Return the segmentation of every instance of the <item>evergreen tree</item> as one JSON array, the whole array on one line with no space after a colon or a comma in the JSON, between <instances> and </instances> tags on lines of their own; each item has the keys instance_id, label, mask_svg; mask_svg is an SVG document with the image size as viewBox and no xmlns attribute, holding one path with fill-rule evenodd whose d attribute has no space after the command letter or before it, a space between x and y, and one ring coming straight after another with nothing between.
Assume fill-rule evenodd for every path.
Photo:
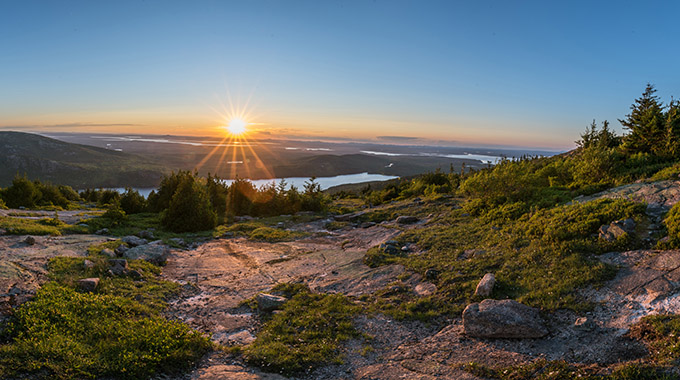
<instances>
[{"instance_id":1,"label":"evergreen tree","mask_svg":"<svg viewBox=\"0 0 680 380\"><path fill-rule=\"evenodd\" d=\"M15 175L11 186L3 190L3 198L7 206L14 208L24 207L29 208L35 207L42 197L42 195L38 187L24 175L24 176Z\"/></svg>"},{"instance_id":2,"label":"evergreen tree","mask_svg":"<svg viewBox=\"0 0 680 380\"><path fill-rule=\"evenodd\" d=\"M666 134L665 139L666 147L665 145L666 154L670 157L677 158L680 154L680 102L672 99L669 105L665 120L665 130Z\"/></svg>"},{"instance_id":3,"label":"evergreen tree","mask_svg":"<svg viewBox=\"0 0 680 380\"><path fill-rule=\"evenodd\" d=\"M213 228L216 224L217 220L217 216L212 207L206 188L197 182L193 176L185 176L179 184L175 193L172 197L169 206L162 214L161 222L164 227L174 232L192 232L208 230Z\"/></svg>"},{"instance_id":4,"label":"evergreen tree","mask_svg":"<svg viewBox=\"0 0 680 380\"><path fill-rule=\"evenodd\" d=\"M635 103L631 107L631 113L627 115L625 120L619 120L622 125L631 132L624 138L624 148L630 153L664 153L666 146L666 134L663 107L658 98L655 94L656 90L653 85L648 84L641 98L635 99Z\"/></svg>"},{"instance_id":5,"label":"evergreen tree","mask_svg":"<svg viewBox=\"0 0 680 380\"><path fill-rule=\"evenodd\" d=\"M120 201L120 208L127 214L133 214L140 213L145 211L147 207L147 202L143 196L137 191L131 188L127 187L125 193L121 196Z\"/></svg>"}]
</instances>

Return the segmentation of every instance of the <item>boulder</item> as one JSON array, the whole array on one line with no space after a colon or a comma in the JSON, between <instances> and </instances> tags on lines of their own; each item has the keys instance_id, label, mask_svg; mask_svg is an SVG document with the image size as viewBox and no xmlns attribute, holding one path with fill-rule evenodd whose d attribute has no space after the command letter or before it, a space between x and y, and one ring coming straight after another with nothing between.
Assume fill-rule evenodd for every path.
<instances>
[{"instance_id":1,"label":"boulder","mask_svg":"<svg viewBox=\"0 0 680 380\"><path fill-rule=\"evenodd\" d=\"M78 281L78 287L82 290L87 292L91 292L95 291L99 283L100 279L98 278L86 278Z\"/></svg>"},{"instance_id":2,"label":"boulder","mask_svg":"<svg viewBox=\"0 0 680 380\"><path fill-rule=\"evenodd\" d=\"M181 238L170 238L169 241L175 245L179 247L181 247L186 246L186 242Z\"/></svg>"},{"instance_id":3,"label":"boulder","mask_svg":"<svg viewBox=\"0 0 680 380\"><path fill-rule=\"evenodd\" d=\"M115 254L118 256L124 256L125 252L127 252L129 249L128 245L122 244L115 249Z\"/></svg>"},{"instance_id":4,"label":"boulder","mask_svg":"<svg viewBox=\"0 0 680 380\"><path fill-rule=\"evenodd\" d=\"M480 281L477 286L475 291L474 296L486 297L490 296L493 290L495 283L495 276L491 273L486 273Z\"/></svg>"},{"instance_id":5,"label":"boulder","mask_svg":"<svg viewBox=\"0 0 680 380\"><path fill-rule=\"evenodd\" d=\"M155 239L154 232L154 230L152 229L146 229L148 230L143 230L137 233L137 236L144 239L151 240Z\"/></svg>"},{"instance_id":6,"label":"boulder","mask_svg":"<svg viewBox=\"0 0 680 380\"><path fill-rule=\"evenodd\" d=\"M26 244L30 245L34 245L36 243L36 239L32 236L27 236L24 241Z\"/></svg>"},{"instance_id":7,"label":"boulder","mask_svg":"<svg viewBox=\"0 0 680 380\"><path fill-rule=\"evenodd\" d=\"M169 255L169 249L159 241L147 244L141 245L129 249L122 255L129 260L136 260L141 259L157 265L164 265Z\"/></svg>"},{"instance_id":8,"label":"boulder","mask_svg":"<svg viewBox=\"0 0 680 380\"><path fill-rule=\"evenodd\" d=\"M418 218L414 216L403 216L403 215L396 218L396 223L399 224L412 224L418 222Z\"/></svg>"},{"instance_id":9,"label":"boulder","mask_svg":"<svg viewBox=\"0 0 680 380\"><path fill-rule=\"evenodd\" d=\"M429 296L433 294L437 291L437 287L433 284L428 282L424 282L419 284L415 287L414 292L419 296L424 297Z\"/></svg>"},{"instance_id":10,"label":"boulder","mask_svg":"<svg viewBox=\"0 0 680 380\"><path fill-rule=\"evenodd\" d=\"M483 338L541 338L549 333L540 317L537 309L522 304L513 300L498 300L486 299L479 303L474 303L467 306L463 313L463 325L465 334L469 336Z\"/></svg>"},{"instance_id":11,"label":"boulder","mask_svg":"<svg viewBox=\"0 0 680 380\"><path fill-rule=\"evenodd\" d=\"M126 236L121 239L122 241L128 245L128 246L133 247L144 245L148 243L148 240L135 236L129 235L131 236Z\"/></svg>"},{"instance_id":12,"label":"boulder","mask_svg":"<svg viewBox=\"0 0 680 380\"><path fill-rule=\"evenodd\" d=\"M112 250L108 248L103 248L100 253L105 256L111 258L112 258L116 257L116 253Z\"/></svg>"},{"instance_id":13,"label":"boulder","mask_svg":"<svg viewBox=\"0 0 680 380\"><path fill-rule=\"evenodd\" d=\"M261 293L256 296L256 300L258 305L258 309L265 312L270 312L274 310L281 309L279 308L288 300L284 297L263 293Z\"/></svg>"}]
</instances>

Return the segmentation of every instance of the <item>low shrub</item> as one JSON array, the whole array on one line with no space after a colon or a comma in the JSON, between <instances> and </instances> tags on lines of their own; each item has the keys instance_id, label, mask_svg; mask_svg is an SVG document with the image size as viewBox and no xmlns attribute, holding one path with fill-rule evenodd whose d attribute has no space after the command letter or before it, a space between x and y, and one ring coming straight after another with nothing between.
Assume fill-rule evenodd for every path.
<instances>
[{"instance_id":1,"label":"low shrub","mask_svg":"<svg viewBox=\"0 0 680 380\"><path fill-rule=\"evenodd\" d=\"M6 377L30 375L34 378L69 379L102 377L128 379L146 378L158 371L177 372L195 363L210 346L206 339L179 322L170 322L158 316L147 314L147 310L138 303L129 299L117 296L78 292L66 286L51 282L44 285L32 300L19 308L3 333L5 340L10 343L0 345L0 377Z\"/></svg>"},{"instance_id":2,"label":"low shrub","mask_svg":"<svg viewBox=\"0 0 680 380\"><path fill-rule=\"evenodd\" d=\"M310 370L319 365L330 363L342 363L338 351L341 342L360 335L353 325L352 318L360 309L341 294L315 294L303 285L286 288L275 288L273 292L280 291L291 297L284 305L280 313L274 314L264 323L254 342L243 349L244 355L248 362L261 367L271 372L279 372L285 374L292 374Z\"/></svg>"}]
</instances>

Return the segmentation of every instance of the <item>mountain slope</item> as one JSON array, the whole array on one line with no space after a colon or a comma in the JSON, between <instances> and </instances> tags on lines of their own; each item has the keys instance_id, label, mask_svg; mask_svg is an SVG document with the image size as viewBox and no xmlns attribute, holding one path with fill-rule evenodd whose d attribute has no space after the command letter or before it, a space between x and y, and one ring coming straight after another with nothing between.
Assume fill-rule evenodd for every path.
<instances>
[{"instance_id":1,"label":"mountain slope","mask_svg":"<svg viewBox=\"0 0 680 380\"><path fill-rule=\"evenodd\" d=\"M0 186L8 186L16 174L26 174L29 178L69 185L77 188L90 187L102 187L133 186L140 187L157 185L165 169L147 158L106 149L64 142L38 135L20 132L4 132L0 133Z\"/></svg>"},{"instance_id":2,"label":"mountain slope","mask_svg":"<svg viewBox=\"0 0 680 380\"><path fill-rule=\"evenodd\" d=\"M278 164L273 167L273 172L278 177L319 176L331 176L367 172L375 174L402 176L410 176L440 169L448 172L452 164L455 170L460 170L463 161L467 167L481 168L486 166L479 161L463 159L457 159L440 157L396 156L391 157L360 154L350 154L348 155L318 155L296 159L289 163Z\"/></svg>"}]
</instances>

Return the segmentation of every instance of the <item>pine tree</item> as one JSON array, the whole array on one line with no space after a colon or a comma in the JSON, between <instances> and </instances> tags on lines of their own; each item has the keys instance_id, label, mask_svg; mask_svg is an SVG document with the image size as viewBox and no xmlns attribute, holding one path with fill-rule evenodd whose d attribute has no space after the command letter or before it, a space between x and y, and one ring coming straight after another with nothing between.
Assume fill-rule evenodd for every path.
<instances>
[{"instance_id":1,"label":"pine tree","mask_svg":"<svg viewBox=\"0 0 680 380\"><path fill-rule=\"evenodd\" d=\"M665 119L665 141L666 145L665 148L667 156L677 158L680 154L680 102L676 100L671 99Z\"/></svg>"},{"instance_id":2,"label":"pine tree","mask_svg":"<svg viewBox=\"0 0 680 380\"><path fill-rule=\"evenodd\" d=\"M208 230L214 227L216 223L217 216L212 207L209 196L205 187L198 183L193 176L186 176L181 181L177 187L175 194L173 195L168 208L162 214L161 222L164 227L174 232L192 232Z\"/></svg>"},{"instance_id":3,"label":"pine tree","mask_svg":"<svg viewBox=\"0 0 680 380\"><path fill-rule=\"evenodd\" d=\"M654 95L656 91L653 85L648 84L641 98L635 99L635 103L631 107L631 113L627 115L625 120L618 120L630 133L624 137L624 148L631 153L663 153L666 147L665 140L665 123L662 104L659 101L658 97Z\"/></svg>"}]
</instances>

